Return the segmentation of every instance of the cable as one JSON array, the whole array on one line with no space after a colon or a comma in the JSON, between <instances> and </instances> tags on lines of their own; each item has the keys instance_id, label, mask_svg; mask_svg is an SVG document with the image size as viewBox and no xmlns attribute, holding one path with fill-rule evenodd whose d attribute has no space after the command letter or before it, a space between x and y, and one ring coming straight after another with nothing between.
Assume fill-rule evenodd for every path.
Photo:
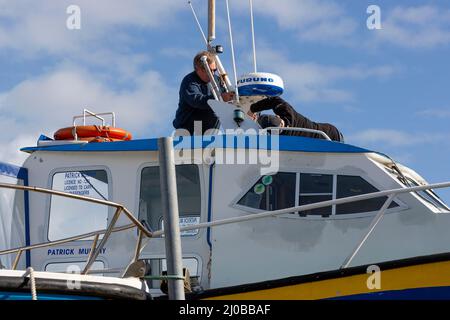
<instances>
[{"instance_id":1,"label":"cable","mask_svg":"<svg viewBox=\"0 0 450 320\"><path fill-rule=\"evenodd\" d=\"M237 84L237 75L235 57L234 47L232 33L231 23L229 6L229 2L230 1L226 0L226 8L227 12L228 24L229 33L231 50L232 58L232 62L234 74L234 78L235 92L236 102L239 103L239 96Z\"/></svg>"},{"instance_id":2,"label":"cable","mask_svg":"<svg viewBox=\"0 0 450 320\"><path fill-rule=\"evenodd\" d=\"M253 7L253 1L251 0L249 0L250 5L250 9L251 27L252 39L253 53L253 57L254 71L256 74L257 70L256 54L255 37L254 26Z\"/></svg>"}]
</instances>

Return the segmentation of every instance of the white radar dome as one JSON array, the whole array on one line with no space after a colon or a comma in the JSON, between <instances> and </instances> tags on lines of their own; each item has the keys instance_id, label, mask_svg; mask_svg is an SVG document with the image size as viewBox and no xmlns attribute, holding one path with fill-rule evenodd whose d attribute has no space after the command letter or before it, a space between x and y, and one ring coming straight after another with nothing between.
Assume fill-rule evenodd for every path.
<instances>
[{"instance_id":1,"label":"white radar dome","mask_svg":"<svg viewBox=\"0 0 450 320\"><path fill-rule=\"evenodd\" d=\"M275 74L269 73L256 72L258 73L250 73L242 76L238 79L237 84L238 88L239 96L265 96L267 97L278 96L282 94L284 90L284 84L282 78Z\"/></svg>"}]
</instances>

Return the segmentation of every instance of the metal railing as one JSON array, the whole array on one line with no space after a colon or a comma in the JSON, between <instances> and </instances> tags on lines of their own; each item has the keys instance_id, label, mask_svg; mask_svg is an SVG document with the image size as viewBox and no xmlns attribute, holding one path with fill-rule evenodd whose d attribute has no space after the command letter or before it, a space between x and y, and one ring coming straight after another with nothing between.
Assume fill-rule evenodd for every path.
<instances>
[{"instance_id":1,"label":"metal railing","mask_svg":"<svg viewBox=\"0 0 450 320\"><path fill-rule=\"evenodd\" d=\"M134 259L138 259L143 236L152 237L152 233L145 228L133 215L129 210L122 205L114 202L87 197L43 188L17 185L12 184L0 183L0 188L12 189L25 191L29 191L65 197L94 203L116 208L116 210L111 221L106 229L92 232L58 240L45 243L41 243L7 250L0 251L0 255L17 253L12 266L13 270L15 270L22 254L25 251L58 245L93 237L94 239L85 267L81 274L87 274L90 268L106 243L112 233L127 230L136 227L139 232L135 250ZM132 223L124 226L116 227L115 226L122 212ZM104 236L98 245L99 236L104 234Z\"/></svg>"},{"instance_id":2,"label":"metal railing","mask_svg":"<svg viewBox=\"0 0 450 320\"><path fill-rule=\"evenodd\" d=\"M72 237L46 243L42 243L8 250L0 251L0 255L15 253L17 254L13 267L14 270L23 251L52 246L92 237L95 236L87 262L82 274L87 274L90 268L111 234L136 227L139 231L132 261L137 261L142 251L146 247L141 244L144 236L150 238L160 237L164 235L164 230L159 230L152 232L148 231L126 208L119 204L113 202L102 200L46 189L35 187L30 187L0 183L0 188L5 188L32 191L67 197L110 206L116 207L116 211L107 229L88 233ZM354 249L341 265L341 268L347 268L376 227L396 196L403 194L416 192L431 189L450 188L450 182L439 183L420 186L399 188L365 194L304 205L271 211L269 211L197 224L189 226L180 227L180 232L201 229L271 217L321 208L333 205L343 204L382 197L388 197L372 221L367 232L358 243ZM130 219L132 223L121 227L114 227L122 211ZM98 246L96 245L101 234L105 235Z\"/></svg>"},{"instance_id":3,"label":"metal railing","mask_svg":"<svg viewBox=\"0 0 450 320\"><path fill-rule=\"evenodd\" d=\"M431 189L447 188L450 187L450 182L443 182L445 183L430 184L422 186L399 188L365 194L315 203L271 211L267 211L260 213L247 215L198 224L190 226L180 227L180 232L205 228L260 219L268 217L273 217L285 214L299 212L326 207L333 205L343 204L382 197L388 197L372 221L367 232L358 243L356 247L344 261L341 266L341 268L347 268L350 264L370 235L373 232L391 203L396 196L400 194L411 193ZM164 230L158 230L151 233L153 238L162 236L164 234Z\"/></svg>"},{"instance_id":4,"label":"metal railing","mask_svg":"<svg viewBox=\"0 0 450 320\"><path fill-rule=\"evenodd\" d=\"M324 132L320 130L311 129L307 128L289 127L269 127L262 130L263 131L284 131L301 132L312 133L317 134L323 136L326 140L331 141L333 140Z\"/></svg>"},{"instance_id":5,"label":"metal railing","mask_svg":"<svg viewBox=\"0 0 450 320\"><path fill-rule=\"evenodd\" d=\"M99 116L106 115L110 115L112 119L112 127L115 127L115 113L113 112L95 113L87 109L83 109L83 115L74 116L73 119L73 126L76 127L76 120L79 119L83 119L83 125L86 125L86 118L89 117L93 117L98 119L102 121L102 126L105 126L106 123L104 118Z\"/></svg>"}]
</instances>

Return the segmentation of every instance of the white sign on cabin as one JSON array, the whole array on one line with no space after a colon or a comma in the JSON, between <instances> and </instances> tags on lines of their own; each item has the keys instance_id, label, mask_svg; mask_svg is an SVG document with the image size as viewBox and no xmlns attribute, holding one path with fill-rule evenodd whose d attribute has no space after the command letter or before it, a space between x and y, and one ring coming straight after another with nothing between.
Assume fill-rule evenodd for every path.
<instances>
[{"instance_id":1,"label":"white sign on cabin","mask_svg":"<svg viewBox=\"0 0 450 320\"><path fill-rule=\"evenodd\" d=\"M87 179L83 175L81 172L66 172L64 175L64 180L63 191L69 193L82 196L93 197L98 198L98 192L94 190L92 183Z\"/></svg>"},{"instance_id":2,"label":"white sign on cabin","mask_svg":"<svg viewBox=\"0 0 450 320\"><path fill-rule=\"evenodd\" d=\"M179 218L179 224L180 228L183 227L187 226L198 225L200 222L200 216L188 216L184 217L182 216L180 217ZM181 231L180 234L182 236L195 236L199 233L199 229L193 229L195 230L191 230ZM165 220L161 219L161 230L164 230L164 221Z\"/></svg>"},{"instance_id":3,"label":"white sign on cabin","mask_svg":"<svg viewBox=\"0 0 450 320\"><path fill-rule=\"evenodd\" d=\"M59 196L51 196L48 236L48 240L58 240L67 237L105 229L107 225L108 212L109 208L105 205L88 202L76 199L71 199ZM89 170L85 171L80 171L58 172L53 175L52 189L76 195L105 200L109 198L107 174L105 170Z\"/></svg>"}]
</instances>

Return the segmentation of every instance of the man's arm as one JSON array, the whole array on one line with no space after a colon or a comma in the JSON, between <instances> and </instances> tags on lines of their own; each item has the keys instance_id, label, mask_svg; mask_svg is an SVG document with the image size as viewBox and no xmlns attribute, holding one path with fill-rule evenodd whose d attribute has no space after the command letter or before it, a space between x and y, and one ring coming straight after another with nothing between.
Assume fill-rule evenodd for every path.
<instances>
[{"instance_id":1,"label":"man's arm","mask_svg":"<svg viewBox=\"0 0 450 320\"><path fill-rule=\"evenodd\" d=\"M299 113L288 103L280 97L270 97L260 101L256 103L251 106L251 112L259 112L265 110L272 109L275 114L285 121L285 125L287 126L304 128L317 129L317 124Z\"/></svg>"},{"instance_id":2,"label":"man's arm","mask_svg":"<svg viewBox=\"0 0 450 320\"><path fill-rule=\"evenodd\" d=\"M297 119L302 116L296 112L292 106L288 104L285 100L279 97L270 97L262 100L252 105L250 109L253 112L260 112L266 110L272 109L275 114L285 121L287 126L291 126L295 125Z\"/></svg>"},{"instance_id":3,"label":"man's arm","mask_svg":"<svg viewBox=\"0 0 450 320\"><path fill-rule=\"evenodd\" d=\"M277 100L274 98L276 97L269 97L252 104L250 108L251 112L255 113L260 112L266 110L273 109L277 104Z\"/></svg>"},{"instance_id":4,"label":"man's arm","mask_svg":"<svg viewBox=\"0 0 450 320\"><path fill-rule=\"evenodd\" d=\"M193 108L197 109L206 110L210 108L207 102L210 99L214 99L213 95L207 95L203 94L199 84L194 82L195 83L190 83L185 86L181 90L182 99Z\"/></svg>"}]
</instances>

